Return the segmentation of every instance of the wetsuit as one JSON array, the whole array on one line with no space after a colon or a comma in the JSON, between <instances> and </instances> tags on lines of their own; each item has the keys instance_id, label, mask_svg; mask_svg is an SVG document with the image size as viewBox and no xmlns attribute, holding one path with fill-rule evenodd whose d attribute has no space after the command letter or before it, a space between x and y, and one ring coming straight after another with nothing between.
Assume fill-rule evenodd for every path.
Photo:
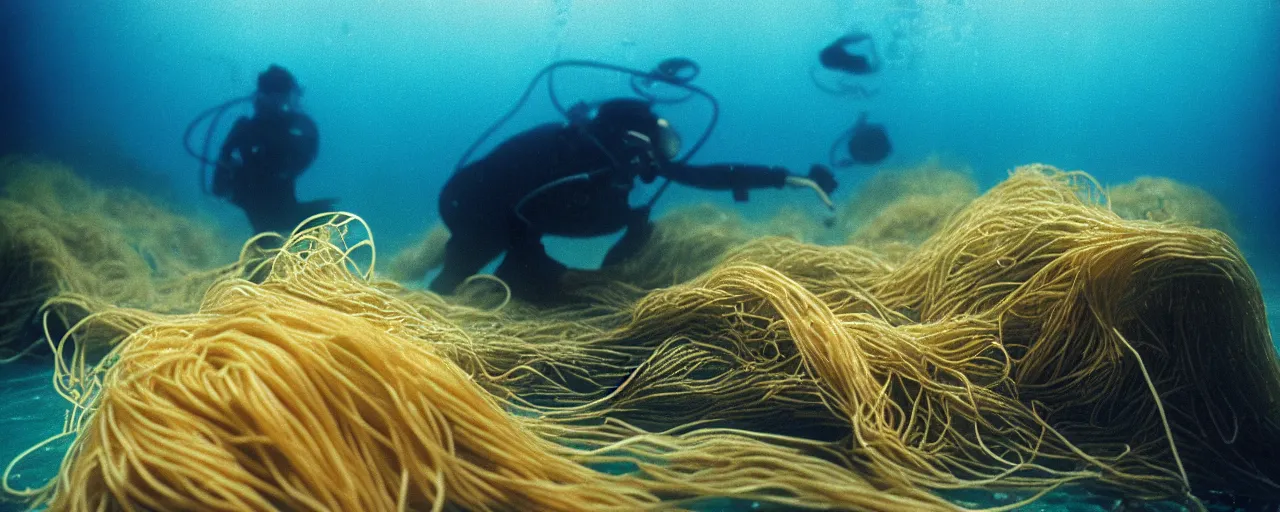
<instances>
[{"instance_id":1,"label":"wetsuit","mask_svg":"<svg viewBox=\"0 0 1280 512\"><path fill-rule=\"evenodd\" d=\"M221 149L214 178L213 194L226 198L244 210L255 232L275 231L287 235L302 221L308 217L331 209L334 200L328 199L299 203L296 196L296 179L313 163L318 151L318 130L312 118L298 112L269 112L256 114L251 118L240 117L234 125Z\"/></svg>"},{"instance_id":2,"label":"wetsuit","mask_svg":"<svg viewBox=\"0 0 1280 512\"><path fill-rule=\"evenodd\" d=\"M514 295L533 299L554 292L565 266L547 256L541 236L592 237L627 231L605 258L605 266L623 260L639 249L652 231L647 208L631 208L628 198L637 176L628 154L606 150L578 127L550 124L533 128L504 142L486 157L459 170L446 184L440 196L440 215L452 235L446 246L443 270L430 286L436 293L451 293L462 281L505 252L506 256L495 274L511 287ZM682 184L709 190L731 190L739 201L746 201L748 189L784 188L788 174L785 168L749 165L688 166L669 163L658 168L658 175Z\"/></svg>"}]
</instances>

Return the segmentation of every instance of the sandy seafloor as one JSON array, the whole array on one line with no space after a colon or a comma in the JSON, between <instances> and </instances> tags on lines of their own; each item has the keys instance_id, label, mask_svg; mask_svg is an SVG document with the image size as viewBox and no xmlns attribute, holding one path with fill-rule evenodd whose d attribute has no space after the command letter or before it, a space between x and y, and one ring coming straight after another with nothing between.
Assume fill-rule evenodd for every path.
<instances>
[{"instance_id":1,"label":"sandy seafloor","mask_svg":"<svg viewBox=\"0 0 1280 512\"><path fill-rule=\"evenodd\" d=\"M19 453L60 432L68 403L52 389L52 369L50 361L29 359L0 366L0 415L0 456L6 465ZM70 438L62 438L36 450L13 467L9 477L9 487L16 489L39 486L54 475L70 442ZM1113 510L1114 499L1094 495L1085 490L1075 489L1051 494L1032 504L1017 510L1048 512L1100 512ZM1280 316L1280 269L1266 264L1253 266L1261 284L1273 343L1277 340L1277 320ZM984 490L949 494L953 502L968 507L995 506L1017 500L1017 496ZM755 503L726 500L716 500L705 503L699 510L773 510ZM1169 503L1147 504L1146 511L1179 511L1185 508ZM24 510L22 504L0 501L0 512ZM1211 510L1233 510L1212 506Z\"/></svg>"}]
</instances>

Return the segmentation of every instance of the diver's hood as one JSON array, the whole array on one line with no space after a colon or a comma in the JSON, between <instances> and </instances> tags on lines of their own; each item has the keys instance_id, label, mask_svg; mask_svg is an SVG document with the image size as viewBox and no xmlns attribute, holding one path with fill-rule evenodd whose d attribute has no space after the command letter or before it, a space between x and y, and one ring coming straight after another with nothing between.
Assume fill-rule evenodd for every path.
<instances>
[{"instance_id":1,"label":"diver's hood","mask_svg":"<svg viewBox=\"0 0 1280 512\"><path fill-rule=\"evenodd\" d=\"M650 103L644 101L631 99L620 99L606 102L598 107L597 112L592 121L598 132L605 134L612 133L623 135L625 143L631 146L642 146L667 161L673 160L679 153L683 141L667 120L660 118L652 112Z\"/></svg>"},{"instance_id":2,"label":"diver's hood","mask_svg":"<svg viewBox=\"0 0 1280 512\"><path fill-rule=\"evenodd\" d=\"M257 83L259 92L266 94L284 94L301 89L295 77L282 67L273 64L265 71L259 74Z\"/></svg>"},{"instance_id":3,"label":"diver's hood","mask_svg":"<svg viewBox=\"0 0 1280 512\"><path fill-rule=\"evenodd\" d=\"M258 75L258 87L254 95L254 105L255 109L266 114L294 112L299 110L300 99L303 93L302 88L293 75L282 67L272 64L269 69Z\"/></svg>"}]
</instances>

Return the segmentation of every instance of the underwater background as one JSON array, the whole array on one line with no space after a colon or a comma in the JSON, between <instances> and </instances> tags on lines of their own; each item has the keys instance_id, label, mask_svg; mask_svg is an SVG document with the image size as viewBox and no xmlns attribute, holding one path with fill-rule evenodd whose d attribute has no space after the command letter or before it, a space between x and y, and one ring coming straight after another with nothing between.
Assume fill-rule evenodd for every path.
<instances>
[{"instance_id":1,"label":"underwater background","mask_svg":"<svg viewBox=\"0 0 1280 512\"><path fill-rule=\"evenodd\" d=\"M646 70L670 56L690 57L702 67L696 82L720 101L720 122L694 163L737 162L782 165L797 173L827 160L828 148L864 112L888 128L893 154L876 166L837 170L836 203L849 203L879 170L933 165L965 171L983 192L1008 178L1014 167L1034 163L1087 172L1108 187L1153 175L1201 188L1226 206L1234 239L1260 281L1273 341L1280 294L1280 8L1276 0L1206 1L1085 0L1076 2L993 0L584 1L558 0L374 1L147 1L8 0L0 4L5 71L1 154L41 155L65 163L96 185L136 188L191 216L212 219L230 239L247 240L251 232L240 210L199 193L195 162L182 150L181 137L191 119L210 106L251 91L258 73L273 63L290 68L304 88L303 107L320 124L320 157L299 182L299 199L338 197L340 209L360 215L372 229L380 256L414 245L439 219L436 197L465 147L513 104L535 72L556 59L590 59ZM0 461L61 430L64 404L51 389L48 363L20 361L0 367ZM851 30L872 34L887 65L879 74L859 80L878 93L864 99L830 96L815 88L809 75L819 49ZM748 203L734 203L729 194L672 187L657 212L707 202L763 223L784 207L824 214L808 190L756 191ZM555 76L561 98L595 100L628 93L627 78L595 70L566 70ZM549 252L574 267L595 268L616 236L592 240L553 239ZM559 118L540 92L480 151L529 126ZM690 142L710 118L707 106L697 100L659 109ZM52 450L23 461L21 483L34 486L55 474L62 454Z\"/></svg>"}]
</instances>

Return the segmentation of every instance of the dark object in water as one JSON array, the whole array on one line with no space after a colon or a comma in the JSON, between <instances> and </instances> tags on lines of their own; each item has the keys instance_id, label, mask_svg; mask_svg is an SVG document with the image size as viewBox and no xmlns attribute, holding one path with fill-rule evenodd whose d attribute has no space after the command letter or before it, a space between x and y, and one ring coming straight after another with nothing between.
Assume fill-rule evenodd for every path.
<instances>
[{"instance_id":1,"label":"dark object in water","mask_svg":"<svg viewBox=\"0 0 1280 512\"><path fill-rule=\"evenodd\" d=\"M184 149L200 162L199 179L202 191L227 200L244 210L255 233L268 232L288 233L308 217L331 208L335 200L327 199L300 203L296 196L296 181L313 163L318 153L319 133L315 121L300 109L299 100L303 92L295 77L283 67L272 65L258 76L256 91L248 96L233 99L203 112L188 125L183 137ZM254 115L237 119L216 157L209 158L213 137L221 117L234 107L244 103L252 103ZM197 152L191 145L191 134L206 119L209 123L201 150ZM208 181L207 170L214 169L212 183Z\"/></svg>"},{"instance_id":2,"label":"dark object in water","mask_svg":"<svg viewBox=\"0 0 1280 512\"><path fill-rule=\"evenodd\" d=\"M856 162L866 164L872 164L880 162L891 152L891 146L883 125L877 124L872 125L860 122L849 141L848 148L851 159Z\"/></svg>"},{"instance_id":3,"label":"dark object in water","mask_svg":"<svg viewBox=\"0 0 1280 512\"><path fill-rule=\"evenodd\" d=\"M817 66L810 67L810 77L816 87L826 93L838 96L851 96L863 99L878 95L879 89L871 89L862 84L849 82L846 80L876 73L881 69L882 65L871 36L864 33L857 32L843 36L822 49L819 53L819 65L832 73L823 74Z\"/></svg>"},{"instance_id":4,"label":"dark object in water","mask_svg":"<svg viewBox=\"0 0 1280 512\"><path fill-rule=\"evenodd\" d=\"M870 35L858 32L846 35L838 39L819 52L819 61L824 68L835 71L856 75L864 75L876 72L880 69L880 62ZM850 48L864 42L868 43L869 49L865 54L852 52Z\"/></svg>"},{"instance_id":5,"label":"dark object in water","mask_svg":"<svg viewBox=\"0 0 1280 512\"><path fill-rule=\"evenodd\" d=\"M511 110L489 127L466 149L454 168L455 172L469 163L474 152L499 129L518 113L543 77L547 77L549 97L553 106L568 122L585 120L586 115L594 106L585 102L566 108L559 99L554 84L554 71L564 67L602 70L622 73L645 81L660 82L703 97L711 104L711 117L707 127L702 134L677 162L683 164L693 157L709 138L717 123L719 115L719 103L709 92L689 83L700 71L700 67L693 60L677 57L664 60L652 71L647 72L591 60L560 60L547 65L536 74ZM653 103L679 102L684 100L650 100ZM689 74L681 74L684 69L690 70Z\"/></svg>"},{"instance_id":6,"label":"dark object in water","mask_svg":"<svg viewBox=\"0 0 1280 512\"><path fill-rule=\"evenodd\" d=\"M842 134L832 145L830 155L831 167L849 167L856 164L873 165L883 161L892 151L892 146L884 126L867 122L867 115L864 111L860 116L858 122L851 128ZM848 152L847 158L837 159L836 152L842 145Z\"/></svg>"},{"instance_id":7,"label":"dark object in water","mask_svg":"<svg viewBox=\"0 0 1280 512\"><path fill-rule=\"evenodd\" d=\"M560 279L569 269L548 255L541 240L546 235L586 239L619 232L625 232L604 257L603 267L623 262L641 250L653 232L649 205L633 208L626 198L637 179L648 184L658 178L705 190L730 191L736 201L747 201L749 190L792 187L812 188L830 209L829 195L838 185L832 172L815 164L807 176L794 175L784 167L733 163L692 166L678 160L680 143L667 121L655 114L649 101L622 97L600 104L595 115L583 124L547 123L513 136L484 157L455 172L442 189L439 201L440 217L449 231L440 272L429 288L440 295L452 295L458 287L494 259L504 257L494 274L506 284L513 297L533 302L552 303L559 301Z\"/></svg>"}]
</instances>

